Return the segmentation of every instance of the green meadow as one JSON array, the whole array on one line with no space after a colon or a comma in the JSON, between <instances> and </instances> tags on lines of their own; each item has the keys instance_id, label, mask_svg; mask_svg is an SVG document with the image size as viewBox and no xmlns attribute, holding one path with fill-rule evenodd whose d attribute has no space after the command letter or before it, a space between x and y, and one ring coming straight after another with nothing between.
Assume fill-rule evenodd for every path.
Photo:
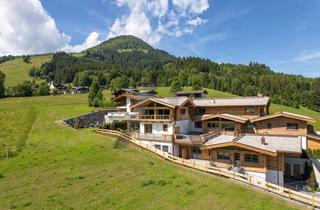
<instances>
[{"instance_id":1,"label":"green meadow","mask_svg":"<svg viewBox=\"0 0 320 210\"><path fill-rule=\"evenodd\" d=\"M76 130L61 125L55 122L58 120L92 111L93 109L87 106L87 94L81 95L49 96L24 98L8 98L0 100L0 111L1 115L0 128L0 142L1 148L11 149L18 148L17 155L7 160L0 159L0 209L171 209L301 209L301 207L259 191L247 187L226 179L206 174L172 164L152 154L125 142L115 139L94 134L87 130ZM106 98L111 93L105 92Z\"/></svg>"},{"instance_id":2,"label":"green meadow","mask_svg":"<svg viewBox=\"0 0 320 210\"><path fill-rule=\"evenodd\" d=\"M1 71L6 75L5 86L8 87L14 86L24 81L25 80L32 80L33 78L28 75L28 71L33 67L39 68L42 64L51 60L52 56L53 55L41 55L37 56L31 56L30 63L24 63L22 57L19 57L13 60L5 62L0 64L0 71Z\"/></svg>"}]
</instances>

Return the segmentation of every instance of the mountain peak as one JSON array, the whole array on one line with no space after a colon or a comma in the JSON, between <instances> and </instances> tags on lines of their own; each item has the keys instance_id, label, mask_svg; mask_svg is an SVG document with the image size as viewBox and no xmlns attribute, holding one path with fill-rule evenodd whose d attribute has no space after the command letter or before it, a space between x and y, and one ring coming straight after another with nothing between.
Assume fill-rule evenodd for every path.
<instances>
[{"instance_id":1,"label":"mountain peak","mask_svg":"<svg viewBox=\"0 0 320 210\"><path fill-rule=\"evenodd\" d=\"M149 44L138 38L134 36L130 35L120 35L122 36L115 37L103 42L100 44L92 48L88 49L88 51L96 51L108 49L111 50L115 50L119 52L119 53L124 52L137 51L141 51L146 53L151 50L153 50L153 47L149 45Z\"/></svg>"}]
</instances>

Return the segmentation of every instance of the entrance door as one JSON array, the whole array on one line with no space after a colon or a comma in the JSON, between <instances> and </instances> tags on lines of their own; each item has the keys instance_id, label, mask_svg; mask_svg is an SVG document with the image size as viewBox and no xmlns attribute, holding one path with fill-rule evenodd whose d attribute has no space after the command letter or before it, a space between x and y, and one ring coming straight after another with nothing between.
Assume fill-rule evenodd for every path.
<instances>
[{"instance_id":1,"label":"entrance door","mask_svg":"<svg viewBox=\"0 0 320 210\"><path fill-rule=\"evenodd\" d=\"M192 147L192 158L196 159L200 159L201 153L201 151L199 147Z\"/></svg>"},{"instance_id":2,"label":"entrance door","mask_svg":"<svg viewBox=\"0 0 320 210\"><path fill-rule=\"evenodd\" d=\"M234 166L236 167L240 167L240 153L234 153Z\"/></svg>"},{"instance_id":3,"label":"entrance door","mask_svg":"<svg viewBox=\"0 0 320 210\"><path fill-rule=\"evenodd\" d=\"M147 133L152 133L152 124L145 124L144 127L144 132Z\"/></svg>"},{"instance_id":4,"label":"entrance door","mask_svg":"<svg viewBox=\"0 0 320 210\"><path fill-rule=\"evenodd\" d=\"M295 179L296 178L300 178L301 177L300 166L299 164L294 164L293 167L293 171Z\"/></svg>"},{"instance_id":5,"label":"entrance door","mask_svg":"<svg viewBox=\"0 0 320 210\"><path fill-rule=\"evenodd\" d=\"M284 174L286 177L290 177L291 175L291 164L289 163L285 163L285 169Z\"/></svg>"}]
</instances>

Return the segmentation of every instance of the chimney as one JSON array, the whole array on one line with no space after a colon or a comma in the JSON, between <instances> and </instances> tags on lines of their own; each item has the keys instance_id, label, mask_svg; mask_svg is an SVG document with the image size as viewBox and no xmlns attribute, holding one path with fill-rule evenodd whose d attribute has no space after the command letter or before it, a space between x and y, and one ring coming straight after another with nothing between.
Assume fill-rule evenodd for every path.
<instances>
[{"instance_id":1,"label":"chimney","mask_svg":"<svg viewBox=\"0 0 320 210\"><path fill-rule=\"evenodd\" d=\"M211 103L215 103L215 100L213 99L212 98Z\"/></svg>"},{"instance_id":2,"label":"chimney","mask_svg":"<svg viewBox=\"0 0 320 210\"><path fill-rule=\"evenodd\" d=\"M258 98L263 98L264 97L263 94L259 93L257 95Z\"/></svg>"},{"instance_id":3,"label":"chimney","mask_svg":"<svg viewBox=\"0 0 320 210\"><path fill-rule=\"evenodd\" d=\"M261 139L261 144L263 145L267 145L266 140L264 136L262 136Z\"/></svg>"}]
</instances>

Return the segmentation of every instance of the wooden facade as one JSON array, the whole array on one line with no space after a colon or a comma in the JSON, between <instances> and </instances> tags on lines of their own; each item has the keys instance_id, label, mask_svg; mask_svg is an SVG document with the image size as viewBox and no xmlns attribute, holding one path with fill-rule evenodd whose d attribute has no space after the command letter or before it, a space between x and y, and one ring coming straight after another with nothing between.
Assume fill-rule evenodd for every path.
<instances>
[{"instance_id":1,"label":"wooden facade","mask_svg":"<svg viewBox=\"0 0 320 210\"><path fill-rule=\"evenodd\" d=\"M223 107L204 107L205 111L205 114L211 114L228 113L234 115L241 116L253 119L253 118L264 115L268 112L267 108L264 106L227 106Z\"/></svg>"}]
</instances>

